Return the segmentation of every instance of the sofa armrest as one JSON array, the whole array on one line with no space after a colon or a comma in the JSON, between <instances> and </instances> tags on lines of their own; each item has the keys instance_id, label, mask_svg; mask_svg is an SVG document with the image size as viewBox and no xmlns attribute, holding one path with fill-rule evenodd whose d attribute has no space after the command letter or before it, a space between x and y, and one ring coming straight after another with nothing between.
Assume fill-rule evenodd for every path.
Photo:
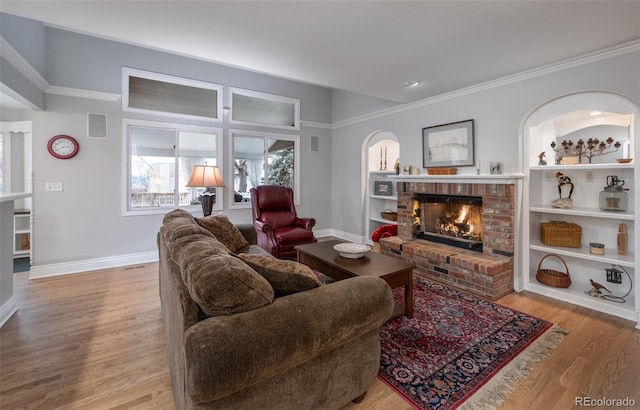
<instances>
[{"instance_id":1,"label":"sofa armrest","mask_svg":"<svg viewBox=\"0 0 640 410\"><path fill-rule=\"evenodd\" d=\"M244 223L242 224L237 224L235 225L239 230L241 233L249 243L250 244L256 245L257 243L257 236L254 225L250 223Z\"/></svg>"},{"instance_id":2,"label":"sofa armrest","mask_svg":"<svg viewBox=\"0 0 640 410\"><path fill-rule=\"evenodd\" d=\"M296 366L346 343L353 339L377 330L392 314L394 302L391 289L383 279L370 277L356 277L306 291L279 298L267 306L237 315L211 317L196 324L187 330L185 336L185 349L186 371L185 389L195 403L203 403L227 396Z\"/></svg>"}]
</instances>

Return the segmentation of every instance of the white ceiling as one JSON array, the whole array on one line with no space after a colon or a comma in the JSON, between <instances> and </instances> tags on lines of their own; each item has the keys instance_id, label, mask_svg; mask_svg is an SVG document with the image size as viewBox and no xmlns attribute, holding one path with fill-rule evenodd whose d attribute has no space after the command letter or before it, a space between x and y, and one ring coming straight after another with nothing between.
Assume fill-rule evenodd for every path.
<instances>
[{"instance_id":1,"label":"white ceiling","mask_svg":"<svg viewBox=\"0 0 640 410\"><path fill-rule=\"evenodd\" d=\"M47 1L1 0L0 11L42 21L52 26L211 61L290 79L359 93L402 103L415 101L580 56L612 46L640 39L640 0L622 1L586 1L576 0L554 1L302 1L101 1L97 0ZM404 89L404 82L412 80L424 82L420 87Z\"/></svg>"}]
</instances>

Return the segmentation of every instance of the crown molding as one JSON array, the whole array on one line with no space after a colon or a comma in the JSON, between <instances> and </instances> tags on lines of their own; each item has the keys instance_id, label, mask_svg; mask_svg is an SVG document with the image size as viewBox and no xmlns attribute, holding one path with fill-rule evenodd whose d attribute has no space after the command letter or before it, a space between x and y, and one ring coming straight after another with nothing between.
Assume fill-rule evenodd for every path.
<instances>
[{"instance_id":1,"label":"crown molding","mask_svg":"<svg viewBox=\"0 0 640 410\"><path fill-rule=\"evenodd\" d=\"M89 90L58 86L49 86L46 90L46 94L50 94L90 99L113 102L120 100L121 96L120 94L101 92Z\"/></svg>"},{"instance_id":2,"label":"crown molding","mask_svg":"<svg viewBox=\"0 0 640 410\"><path fill-rule=\"evenodd\" d=\"M309 127L311 128L328 129L332 129L332 124L326 123L307 121L305 121L301 120L300 122L301 126Z\"/></svg>"},{"instance_id":3,"label":"crown molding","mask_svg":"<svg viewBox=\"0 0 640 410\"><path fill-rule=\"evenodd\" d=\"M557 72L636 52L640 51L640 39L614 46L578 57L564 60L515 74L503 77L425 99L385 109L371 113L334 123L331 129L336 129L375 119L386 116L400 113L460 97L499 87L524 81Z\"/></svg>"},{"instance_id":4,"label":"crown molding","mask_svg":"<svg viewBox=\"0 0 640 410\"><path fill-rule=\"evenodd\" d=\"M44 77L6 40L0 35L0 55L11 65L42 91L45 92L51 86Z\"/></svg>"}]
</instances>

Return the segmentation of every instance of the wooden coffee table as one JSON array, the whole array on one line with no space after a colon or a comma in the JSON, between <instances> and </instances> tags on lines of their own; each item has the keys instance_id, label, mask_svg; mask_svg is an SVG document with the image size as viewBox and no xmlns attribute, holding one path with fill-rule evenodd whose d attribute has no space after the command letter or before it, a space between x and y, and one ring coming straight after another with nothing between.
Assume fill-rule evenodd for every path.
<instances>
[{"instance_id":1,"label":"wooden coffee table","mask_svg":"<svg viewBox=\"0 0 640 410\"><path fill-rule=\"evenodd\" d=\"M358 276L366 276L379 277L385 280L392 289L397 287L404 286L405 307L398 304L392 316L398 316L404 313L408 318L412 318L413 314L412 285L412 271L415 266L404 261L374 252L369 252L361 259L351 259L342 257L332 247L336 244L345 242L340 240L329 240L310 244L295 246L298 262L302 263L321 272L332 279L341 280Z\"/></svg>"}]
</instances>

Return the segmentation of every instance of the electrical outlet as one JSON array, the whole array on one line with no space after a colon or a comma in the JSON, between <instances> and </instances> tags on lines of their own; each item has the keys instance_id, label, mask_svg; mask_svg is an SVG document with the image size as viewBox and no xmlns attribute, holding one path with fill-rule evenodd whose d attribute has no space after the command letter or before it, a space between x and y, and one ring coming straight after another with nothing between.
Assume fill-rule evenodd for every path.
<instances>
[{"instance_id":1,"label":"electrical outlet","mask_svg":"<svg viewBox=\"0 0 640 410\"><path fill-rule=\"evenodd\" d=\"M49 182L45 183L45 191L50 192L62 192L63 190L63 186L62 182Z\"/></svg>"},{"instance_id":2,"label":"electrical outlet","mask_svg":"<svg viewBox=\"0 0 640 410\"><path fill-rule=\"evenodd\" d=\"M590 171L585 174L585 178L586 182L593 182L594 180L594 176L593 172Z\"/></svg>"}]
</instances>

